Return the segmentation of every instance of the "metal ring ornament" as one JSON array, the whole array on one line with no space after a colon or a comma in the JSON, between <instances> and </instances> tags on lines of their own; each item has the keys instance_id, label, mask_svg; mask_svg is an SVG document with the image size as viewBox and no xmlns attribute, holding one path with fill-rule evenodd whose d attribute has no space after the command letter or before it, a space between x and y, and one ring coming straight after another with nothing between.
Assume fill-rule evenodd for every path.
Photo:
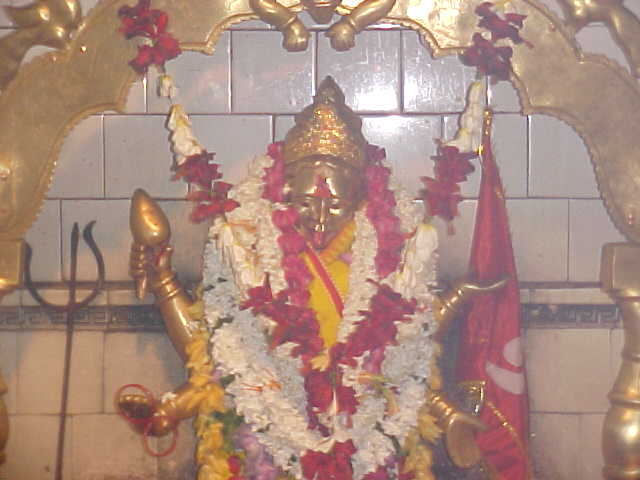
<instances>
[{"instance_id":1,"label":"metal ring ornament","mask_svg":"<svg viewBox=\"0 0 640 480\"><path fill-rule=\"evenodd\" d=\"M178 433L176 424L171 428L172 438L170 445L164 450L160 451L156 451L151 448L149 444L149 439L153 425L153 421L154 417L163 417L172 420L170 416L166 415L159 415L155 413L148 417L140 418L136 418L129 415L118 404L118 414L129 423L137 427L142 427L143 445L146 452L153 457L162 457L167 456L174 452L177 445ZM139 384L126 384L119 388L115 395L116 399L120 398L123 391L129 388L137 389L141 391L147 399L150 406L154 409L159 403L151 391L145 387Z\"/></svg>"}]
</instances>

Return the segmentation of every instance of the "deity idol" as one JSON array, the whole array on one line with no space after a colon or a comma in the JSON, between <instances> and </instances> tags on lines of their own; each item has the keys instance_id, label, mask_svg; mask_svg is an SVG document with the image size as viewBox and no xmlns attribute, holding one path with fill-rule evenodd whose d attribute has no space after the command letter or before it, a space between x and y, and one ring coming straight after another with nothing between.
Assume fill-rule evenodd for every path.
<instances>
[{"instance_id":1,"label":"deity idol","mask_svg":"<svg viewBox=\"0 0 640 480\"><path fill-rule=\"evenodd\" d=\"M460 282L449 294L434 295L436 234L434 228L423 221L421 207L392 180L382 149L368 144L361 132L361 119L344 104L344 95L330 77L321 83L313 103L299 114L284 141L270 146L267 155L255 158L247 177L229 191L229 198L239 206L214 221L205 255L203 287L196 302L187 297L171 269L170 226L155 202L139 189L133 196L131 218L133 236L132 271L143 291L147 282L155 295L170 337L189 369L189 381L157 402L145 395L123 394L118 399L119 408L147 435L166 435L183 419L197 415L199 480L237 478L272 480L279 478L334 479L431 478L431 445L444 433L446 449L456 465L468 468L480 458L472 436L482 425L475 417L455 409L445 397L437 364L439 337L466 298L484 289Z\"/></svg>"}]
</instances>

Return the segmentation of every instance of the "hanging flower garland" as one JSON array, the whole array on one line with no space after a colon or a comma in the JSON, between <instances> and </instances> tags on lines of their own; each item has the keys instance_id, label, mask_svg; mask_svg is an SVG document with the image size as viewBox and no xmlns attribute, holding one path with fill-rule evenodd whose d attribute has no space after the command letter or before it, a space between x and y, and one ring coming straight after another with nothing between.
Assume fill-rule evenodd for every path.
<instances>
[{"instance_id":1,"label":"hanging flower garland","mask_svg":"<svg viewBox=\"0 0 640 480\"><path fill-rule=\"evenodd\" d=\"M169 19L167 13L161 10L150 8L150 0L139 0L137 6L123 6L117 11L122 23L120 30L128 40L135 37L142 37L144 41L138 48L137 56L128 63L138 74L145 74L150 66L154 65L163 72L165 62L178 56L181 52L179 43L167 30Z\"/></svg>"},{"instance_id":2,"label":"hanging flower garland","mask_svg":"<svg viewBox=\"0 0 640 480\"><path fill-rule=\"evenodd\" d=\"M193 134L191 122L183 107L172 102L167 125L171 132L170 139L175 159L173 180L183 179L191 185L192 190L187 194L186 199L196 203L190 216L192 222L199 223L230 211L238 207L237 202L226 198L231 185L220 180L223 175L219 172L220 164L213 163L214 155L202 147ZM123 6L117 11L122 23L120 30L127 39L141 37L144 43L138 46L138 55L128 63L140 74L145 74L150 66L154 65L160 73L158 80L158 94L172 101L177 94L177 89L170 75L166 73L165 62L176 57L182 52L178 41L167 31L169 20L167 13L161 10L150 8L150 0L139 0L135 6Z\"/></svg>"},{"instance_id":3,"label":"hanging flower garland","mask_svg":"<svg viewBox=\"0 0 640 480\"><path fill-rule=\"evenodd\" d=\"M481 33L476 32L472 37L473 45L460 55L461 60L465 65L477 67L479 75L491 77L492 81L508 80L512 71L511 60L513 49L507 45L502 45L498 43L505 38L517 45L524 43L530 47L533 46L521 37L519 32L523 25L523 21L527 16L515 13L506 13L504 19L493 11L494 3L485 2L476 7L475 12L480 18L478 26L490 32L490 39L486 39Z\"/></svg>"},{"instance_id":4,"label":"hanging flower garland","mask_svg":"<svg viewBox=\"0 0 640 480\"><path fill-rule=\"evenodd\" d=\"M449 234L453 234L452 221L458 214L458 205L463 199L460 186L475 169L471 160L479 157L480 131L482 127L483 91L485 87L483 82L474 82L469 88L466 107L460 119L460 128L454 140L446 143L439 142L437 155L432 157L435 163L434 177L420 177L425 187L422 195L428 215L441 217L448 225ZM459 56L463 64L476 67L478 76L488 78L493 82L501 80L508 80L512 71L511 60L513 50L511 46L503 44L506 40L516 44L532 45L519 35L526 16L516 13L506 13L502 19L493 9L495 5L489 2L483 2L474 11L480 18L478 26L490 33L490 39L485 38L482 33L476 32L472 37L473 44Z\"/></svg>"}]
</instances>

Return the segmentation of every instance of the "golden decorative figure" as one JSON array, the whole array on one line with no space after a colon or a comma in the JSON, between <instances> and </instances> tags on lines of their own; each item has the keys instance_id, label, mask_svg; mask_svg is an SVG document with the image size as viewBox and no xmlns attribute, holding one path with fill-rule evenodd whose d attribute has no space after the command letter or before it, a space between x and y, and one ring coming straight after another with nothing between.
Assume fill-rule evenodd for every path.
<instances>
[{"instance_id":1,"label":"golden decorative figure","mask_svg":"<svg viewBox=\"0 0 640 480\"><path fill-rule=\"evenodd\" d=\"M22 7L3 7L18 30L0 38L0 91L12 80L18 70L22 59L30 48L36 45L41 45L59 49L69 48L72 34L79 27L82 16L79 0L40 0L32 4Z\"/></svg>"},{"instance_id":2,"label":"golden decorative figure","mask_svg":"<svg viewBox=\"0 0 640 480\"><path fill-rule=\"evenodd\" d=\"M396 0L364 0L341 19L330 27L326 34L330 39L332 47L339 51L345 51L355 46L355 35L385 17L392 9ZM283 47L289 51L302 51L308 47L309 33L292 8L288 8L276 0L250 0L251 7L261 20L274 26L283 33ZM329 23L341 0L302 0L302 6L307 9L314 20L321 24Z\"/></svg>"},{"instance_id":3,"label":"golden decorative figure","mask_svg":"<svg viewBox=\"0 0 640 480\"><path fill-rule=\"evenodd\" d=\"M558 0L566 15L566 22L577 32L589 23L596 22L603 22L608 28L612 36L624 53L631 67L631 71L636 77L640 76L640 20L628 9L623 4L623 0Z\"/></svg>"},{"instance_id":4,"label":"golden decorative figure","mask_svg":"<svg viewBox=\"0 0 640 480\"><path fill-rule=\"evenodd\" d=\"M602 439L603 452L605 464L603 472L606 479L640 479L640 278L638 274L640 270L640 245L625 243L612 243L604 245L602 253L601 276L602 287L615 301L622 314L624 333L624 344L622 352L622 362L616 379L609 396L611 406L605 418Z\"/></svg>"}]
</instances>

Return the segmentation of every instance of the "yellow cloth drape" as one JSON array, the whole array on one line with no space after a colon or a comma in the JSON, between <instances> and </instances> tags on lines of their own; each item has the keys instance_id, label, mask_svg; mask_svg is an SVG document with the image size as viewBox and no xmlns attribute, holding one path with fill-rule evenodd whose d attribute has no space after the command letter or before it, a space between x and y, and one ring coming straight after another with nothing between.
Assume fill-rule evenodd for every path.
<instances>
[{"instance_id":1,"label":"yellow cloth drape","mask_svg":"<svg viewBox=\"0 0 640 480\"><path fill-rule=\"evenodd\" d=\"M309 306L315 313L320 329L320 335L323 340L325 348L329 348L336 343L338 329L342 316L337 309L325 284L306 253L302 253L302 257L313 277L308 288L310 295ZM350 267L340 256L349 252L355 235L355 223L352 219L318 256L344 302L347 293Z\"/></svg>"}]
</instances>

